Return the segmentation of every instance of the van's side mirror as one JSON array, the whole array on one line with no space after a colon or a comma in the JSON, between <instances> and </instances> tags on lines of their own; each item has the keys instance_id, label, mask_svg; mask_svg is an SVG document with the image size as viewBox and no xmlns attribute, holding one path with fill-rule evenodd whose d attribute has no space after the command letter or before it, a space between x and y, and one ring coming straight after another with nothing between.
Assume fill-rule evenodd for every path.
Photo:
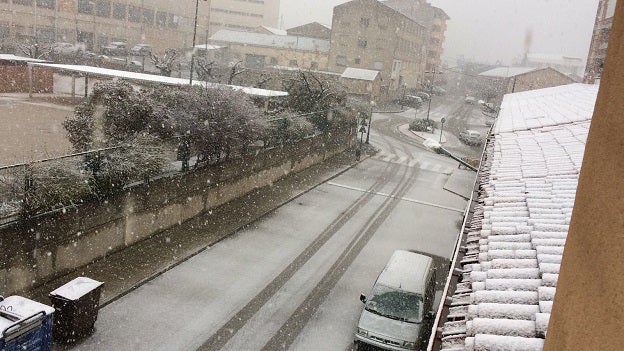
<instances>
[{"instance_id":1,"label":"van's side mirror","mask_svg":"<svg viewBox=\"0 0 624 351\"><path fill-rule=\"evenodd\" d=\"M434 319L436 317L436 313L434 311L430 311L426 314L425 318L430 319Z\"/></svg>"},{"instance_id":2,"label":"van's side mirror","mask_svg":"<svg viewBox=\"0 0 624 351\"><path fill-rule=\"evenodd\" d=\"M363 294L360 295L360 300L362 303L366 303L367 299L365 295Z\"/></svg>"}]
</instances>

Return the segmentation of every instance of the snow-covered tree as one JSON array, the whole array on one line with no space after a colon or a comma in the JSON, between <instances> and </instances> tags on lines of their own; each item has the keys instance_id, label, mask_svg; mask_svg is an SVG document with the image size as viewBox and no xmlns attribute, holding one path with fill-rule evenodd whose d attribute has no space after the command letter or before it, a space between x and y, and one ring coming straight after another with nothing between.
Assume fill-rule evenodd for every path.
<instances>
[{"instance_id":1,"label":"snow-covered tree","mask_svg":"<svg viewBox=\"0 0 624 351\"><path fill-rule=\"evenodd\" d=\"M151 59L156 68L160 70L161 74L165 76L170 76L177 61L178 53L175 49L169 49L166 50L164 54L159 56L151 52Z\"/></svg>"},{"instance_id":2,"label":"snow-covered tree","mask_svg":"<svg viewBox=\"0 0 624 351\"><path fill-rule=\"evenodd\" d=\"M308 118L320 132L328 132L330 125L328 118L328 111L345 105L346 92L337 84L321 78L311 72L299 71L294 77L285 80L283 84L285 89L289 94L284 103L285 107L293 111L303 114L309 114Z\"/></svg>"}]
</instances>

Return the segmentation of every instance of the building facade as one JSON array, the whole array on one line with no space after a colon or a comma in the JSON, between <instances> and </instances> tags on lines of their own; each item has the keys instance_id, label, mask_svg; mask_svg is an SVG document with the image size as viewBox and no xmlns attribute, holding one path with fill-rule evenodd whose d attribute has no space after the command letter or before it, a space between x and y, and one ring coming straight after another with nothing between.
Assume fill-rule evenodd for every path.
<instances>
[{"instance_id":1,"label":"building facade","mask_svg":"<svg viewBox=\"0 0 624 351\"><path fill-rule=\"evenodd\" d=\"M427 36L425 44L426 48L426 62L425 67L427 71L432 71L441 66L441 58L443 50L443 44L445 40L445 34L447 27L446 21L450 19L448 15L441 9L431 5L424 0L388 0L383 3L400 12L426 27L426 32Z\"/></svg>"},{"instance_id":2,"label":"building facade","mask_svg":"<svg viewBox=\"0 0 624 351\"><path fill-rule=\"evenodd\" d=\"M226 29L242 31L253 31L260 26L264 26L278 28L279 24L279 14L280 0L274 0L207 0L210 2L209 25L209 34L213 34L222 29Z\"/></svg>"},{"instance_id":3,"label":"building facade","mask_svg":"<svg viewBox=\"0 0 624 351\"><path fill-rule=\"evenodd\" d=\"M593 84L601 77L609 39L614 17L616 4L616 0L599 0L595 23L585 70L584 83Z\"/></svg>"},{"instance_id":4,"label":"building facade","mask_svg":"<svg viewBox=\"0 0 624 351\"><path fill-rule=\"evenodd\" d=\"M210 43L225 48L225 52L222 64L227 65L237 62L242 62L247 68L260 70L271 67L287 67L316 70L326 70L329 50L329 41L312 38L244 32L227 30L221 30L210 37Z\"/></svg>"},{"instance_id":5,"label":"building facade","mask_svg":"<svg viewBox=\"0 0 624 351\"><path fill-rule=\"evenodd\" d=\"M411 18L388 6L381 2L374 0L354 0L334 7L331 37L331 48L329 53L328 70L341 73L348 67L359 68L380 71L383 81L383 91L387 98L395 97L405 88L419 88L422 81L425 65L426 48L424 44L426 39L426 28Z\"/></svg>"},{"instance_id":6,"label":"building facade","mask_svg":"<svg viewBox=\"0 0 624 351\"><path fill-rule=\"evenodd\" d=\"M196 43L205 43L210 34L221 28L233 28L251 31L261 25L277 26L279 11L279 0L250 0L242 1L220 0L192 0L180 2L168 0L4 0L0 2L0 42L4 52L15 52L18 44L26 42L48 43L57 42L83 43L87 50L98 52L102 46L115 41L124 41L130 46L139 43L148 43L159 53L168 48L188 48L192 46L195 9L196 1L198 6L197 31Z\"/></svg>"}]
</instances>

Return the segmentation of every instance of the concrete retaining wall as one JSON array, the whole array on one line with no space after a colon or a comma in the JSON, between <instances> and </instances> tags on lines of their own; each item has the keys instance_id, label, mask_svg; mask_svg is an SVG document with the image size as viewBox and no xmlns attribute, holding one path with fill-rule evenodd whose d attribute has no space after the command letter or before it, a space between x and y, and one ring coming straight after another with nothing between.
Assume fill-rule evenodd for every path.
<instances>
[{"instance_id":1,"label":"concrete retaining wall","mask_svg":"<svg viewBox=\"0 0 624 351\"><path fill-rule=\"evenodd\" d=\"M322 136L302 141L289 147L272 149L255 156L228 162L224 164L162 179L133 188L129 191L100 202L89 203L63 213L57 213L41 217L28 223L18 223L0 228L0 291L4 296L36 286L128 246L246 194L253 190L270 184L293 173L319 163L351 147L355 140L353 135L333 135L328 145Z\"/></svg>"}]
</instances>

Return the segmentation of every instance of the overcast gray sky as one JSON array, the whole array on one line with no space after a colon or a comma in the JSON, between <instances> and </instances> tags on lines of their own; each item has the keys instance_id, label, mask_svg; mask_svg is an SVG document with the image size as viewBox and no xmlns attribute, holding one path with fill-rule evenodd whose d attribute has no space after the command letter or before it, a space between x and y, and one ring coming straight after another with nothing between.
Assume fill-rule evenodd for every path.
<instances>
[{"instance_id":1,"label":"overcast gray sky","mask_svg":"<svg viewBox=\"0 0 624 351\"><path fill-rule=\"evenodd\" d=\"M532 33L531 52L559 54L586 59L597 7L598 0L429 0L432 4L445 10L450 17L446 37L444 59L452 65L461 54L467 59L493 63L497 61L508 63L515 58L519 58L523 55L526 32ZM331 25L332 10L335 5L347 2L347 0L281 0L282 27L287 28L314 21Z\"/></svg>"}]
</instances>

